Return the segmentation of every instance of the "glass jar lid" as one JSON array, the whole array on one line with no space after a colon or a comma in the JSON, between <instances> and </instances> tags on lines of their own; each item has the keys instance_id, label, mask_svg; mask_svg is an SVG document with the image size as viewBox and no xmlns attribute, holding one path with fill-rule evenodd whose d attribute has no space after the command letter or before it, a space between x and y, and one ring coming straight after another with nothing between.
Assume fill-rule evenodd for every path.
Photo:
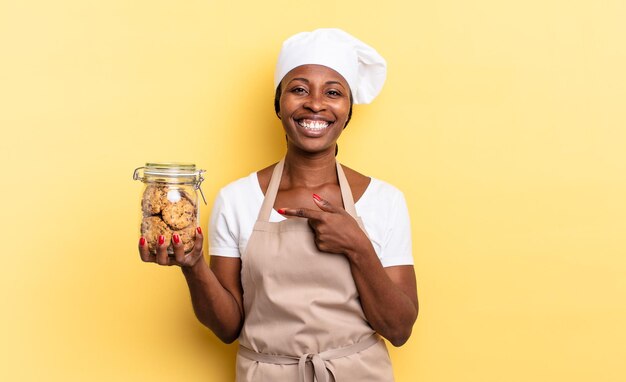
<instances>
[{"instance_id":1,"label":"glass jar lid","mask_svg":"<svg viewBox=\"0 0 626 382\"><path fill-rule=\"evenodd\" d=\"M175 185L193 185L195 189L199 190L205 204L206 200L200 187L204 179L202 175L206 170L196 169L195 164L170 162L152 163L148 162L145 166L136 168L133 174L133 180L140 180L145 183L159 183Z\"/></svg>"}]
</instances>

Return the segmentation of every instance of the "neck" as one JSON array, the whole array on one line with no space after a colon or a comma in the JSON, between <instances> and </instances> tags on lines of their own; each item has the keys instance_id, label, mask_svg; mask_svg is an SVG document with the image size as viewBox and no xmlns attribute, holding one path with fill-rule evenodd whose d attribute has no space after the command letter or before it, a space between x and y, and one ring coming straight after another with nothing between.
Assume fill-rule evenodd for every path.
<instances>
[{"instance_id":1,"label":"neck","mask_svg":"<svg viewBox=\"0 0 626 382\"><path fill-rule=\"evenodd\" d=\"M334 151L330 152L303 155L292 150L288 150L285 158L285 168L283 177L293 187L317 188L321 185L330 183L337 184L336 161Z\"/></svg>"}]
</instances>

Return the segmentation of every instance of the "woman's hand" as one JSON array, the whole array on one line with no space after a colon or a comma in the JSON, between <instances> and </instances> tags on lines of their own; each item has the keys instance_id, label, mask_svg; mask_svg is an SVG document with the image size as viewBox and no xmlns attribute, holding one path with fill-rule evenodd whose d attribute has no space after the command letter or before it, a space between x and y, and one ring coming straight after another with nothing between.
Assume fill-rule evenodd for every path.
<instances>
[{"instance_id":1,"label":"woman's hand","mask_svg":"<svg viewBox=\"0 0 626 382\"><path fill-rule=\"evenodd\" d=\"M279 209L278 212L287 216L294 216L307 218L309 224L314 231L315 243L319 250L325 252L347 255L351 253L358 252L364 246L371 246L369 240L356 221L345 209L334 206L328 201L313 193L313 199L320 210L314 210L305 208L291 209Z\"/></svg>"},{"instance_id":2,"label":"woman's hand","mask_svg":"<svg viewBox=\"0 0 626 382\"><path fill-rule=\"evenodd\" d=\"M197 226L194 243L194 246L191 252L185 253L183 244L180 238L177 234L172 235L171 245L174 251L174 257L168 255L167 249L170 244L165 242L163 236L159 236L159 243L157 247L156 254L151 253L144 237L140 238L139 245L139 251L141 259L145 262L151 262L167 266L176 265L182 267L193 267L199 260L203 258L203 236L201 228Z\"/></svg>"}]
</instances>

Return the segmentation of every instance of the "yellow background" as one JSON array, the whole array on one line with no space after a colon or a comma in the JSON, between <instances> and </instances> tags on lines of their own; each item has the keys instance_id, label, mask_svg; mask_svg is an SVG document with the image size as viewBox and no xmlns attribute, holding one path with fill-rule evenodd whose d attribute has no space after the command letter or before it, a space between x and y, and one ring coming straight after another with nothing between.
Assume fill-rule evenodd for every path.
<instances>
[{"instance_id":1,"label":"yellow background","mask_svg":"<svg viewBox=\"0 0 626 382\"><path fill-rule=\"evenodd\" d=\"M232 381L235 346L223 345L195 320L180 270L141 263L136 251L141 184L131 180L132 170L147 161L188 161L208 170L204 190L210 202L200 213L205 228L216 192L223 185L277 160L284 152L284 139L273 111L272 69L282 40L297 32L322 27L341 27L374 46L389 62L389 76L382 93L373 104L355 107L354 118L340 141L340 160L351 167L394 184L405 192L411 214L421 311L411 339L403 348L390 349L398 382L619 381L626 380L626 77L626 1L507 0L392 1L174 1L0 0L0 81L2 264L0 275L0 381Z\"/></svg>"}]
</instances>

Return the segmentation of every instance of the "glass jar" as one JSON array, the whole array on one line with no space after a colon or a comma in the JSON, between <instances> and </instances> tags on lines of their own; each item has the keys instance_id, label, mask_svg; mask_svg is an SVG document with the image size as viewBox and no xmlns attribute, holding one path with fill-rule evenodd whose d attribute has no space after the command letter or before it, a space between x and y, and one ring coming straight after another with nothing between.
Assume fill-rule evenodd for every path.
<instances>
[{"instance_id":1,"label":"glass jar","mask_svg":"<svg viewBox=\"0 0 626 382\"><path fill-rule=\"evenodd\" d=\"M199 224L199 207L197 189L206 205L206 201L200 187L203 180L202 174L206 171L197 169L195 164L167 163L146 163L145 167L136 168L133 174L133 180L141 180L144 184L141 202L141 218L140 233L145 239L151 253L156 253L160 236L164 236L165 242L169 244L167 250L169 255L173 255L172 236L178 234L186 252L190 252L193 248L195 239L196 228Z\"/></svg>"}]
</instances>

